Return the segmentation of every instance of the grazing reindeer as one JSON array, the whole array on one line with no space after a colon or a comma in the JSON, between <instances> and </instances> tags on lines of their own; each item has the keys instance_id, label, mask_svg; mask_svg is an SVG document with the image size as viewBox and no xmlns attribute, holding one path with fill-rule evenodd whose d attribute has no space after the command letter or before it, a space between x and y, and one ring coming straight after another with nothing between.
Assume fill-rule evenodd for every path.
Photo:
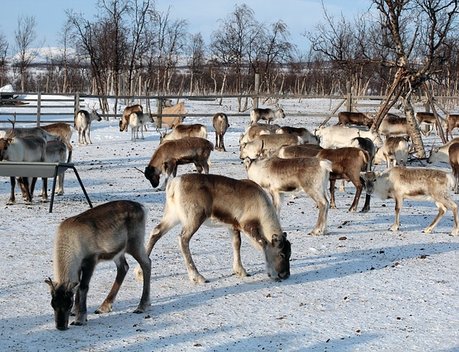
<instances>
[{"instance_id":1,"label":"grazing reindeer","mask_svg":"<svg viewBox=\"0 0 459 352\"><path fill-rule=\"evenodd\" d=\"M409 150L409 145L406 137L387 137L383 145L377 152L375 156L375 161L379 163L383 160L386 160L387 168L398 165L406 166L408 160Z\"/></svg>"},{"instance_id":2,"label":"grazing reindeer","mask_svg":"<svg viewBox=\"0 0 459 352\"><path fill-rule=\"evenodd\" d=\"M252 125L258 123L259 120L265 120L269 125L274 119L278 119L285 118L285 113L283 109L278 107L275 111L269 108L255 108L251 111L250 115L251 123Z\"/></svg>"},{"instance_id":3,"label":"grazing reindeer","mask_svg":"<svg viewBox=\"0 0 459 352\"><path fill-rule=\"evenodd\" d=\"M129 116L133 113L143 113L143 109L142 105L138 104L133 104L135 105L128 106L127 105L123 111L123 114L121 120L122 122L123 120L125 124L127 124L129 120Z\"/></svg>"},{"instance_id":4,"label":"grazing reindeer","mask_svg":"<svg viewBox=\"0 0 459 352\"><path fill-rule=\"evenodd\" d=\"M226 149L224 145L224 136L226 132L229 127L228 118L226 114L224 113L216 113L213 117L212 124L213 122L213 127L215 131L215 149L221 151L226 151Z\"/></svg>"},{"instance_id":5,"label":"grazing reindeer","mask_svg":"<svg viewBox=\"0 0 459 352\"><path fill-rule=\"evenodd\" d=\"M214 148L212 143L205 139L197 137L187 137L176 140L168 141L158 146L145 170L144 174L154 188L158 186L161 174L166 174L166 178L160 190L164 190L171 175L175 178L177 171L177 166L189 163L194 163L199 173L205 172L207 174L209 170L208 160L211 152Z\"/></svg>"},{"instance_id":6,"label":"grazing reindeer","mask_svg":"<svg viewBox=\"0 0 459 352\"><path fill-rule=\"evenodd\" d=\"M374 172L366 173L365 177L366 179L367 192L371 193L375 193L382 199L394 198L395 202L395 219L394 224L389 228L393 231L397 231L400 226L400 211L403 205L403 200L407 199L422 200L429 199L433 200L438 208L438 213L432 223L423 230L424 233L430 233L444 215L447 209L451 209L453 213L454 223L455 224L451 233L454 237L459 234L459 221L456 204L449 194L455 183L454 176L450 173L434 169L424 168L416 168L400 167L396 166L387 170L380 174L375 174Z\"/></svg>"},{"instance_id":7,"label":"grazing reindeer","mask_svg":"<svg viewBox=\"0 0 459 352\"><path fill-rule=\"evenodd\" d=\"M284 192L290 192L302 189L308 195L313 199L319 209L319 213L316 225L309 235L320 235L326 233L326 225L329 206L329 202L326 189L331 169L331 163L327 160L321 160L315 157L305 158L283 159L276 157L266 159L253 160L246 158L244 162L247 171L248 177L262 187L267 189L273 199L273 203L279 215L280 214L281 194Z\"/></svg>"},{"instance_id":8,"label":"grazing reindeer","mask_svg":"<svg viewBox=\"0 0 459 352\"><path fill-rule=\"evenodd\" d=\"M101 121L101 116L97 113L95 109L92 109L90 114L87 110L80 110L76 112L74 120L74 127L78 132L78 140L79 144L92 144L90 137L90 129L92 121Z\"/></svg>"},{"instance_id":9,"label":"grazing reindeer","mask_svg":"<svg viewBox=\"0 0 459 352\"><path fill-rule=\"evenodd\" d=\"M367 116L366 114L359 112L342 111L338 113L338 121L337 125L342 125L344 126L349 124L363 126L370 128L372 127L374 121L373 118Z\"/></svg>"},{"instance_id":10,"label":"grazing reindeer","mask_svg":"<svg viewBox=\"0 0 459 352\"><path fill-rule=\"evenodd\" d=\"M72 307L76 317L72 325L85 325L87 321L87 307L86 303L89 284L96 265L100 260L113 260L117 268L116 278L110 291L100 307L96 310L96 314L110 312L114 301L127 272L129 267L125 257L125 253L132 255L142 268L143 276L143 290L139 305L133 313L143 313L150 304L150 288L151 262L145 251L144 244L146 216L144 207L139 203L131 201L124 200L105 203L61 222L58 228L54 245L54 281L49 278L44 281L51 287L51 304L54 310L56 328L60 330L67 330L69 323L69 318ZM75 303L73 298L76 290Z\"/></svg>"},{"instance_id":11,"label":"grazing reindeer","mask_svg":"<svg viewBox=\"0 0 459 352\"><path fill-rule=\"evenodd\" d=\"M160 137L160 143L167 141L175 140L180 139L186 137L198 137L206 139L207 137L207 129L205 125L199 124L184 124L180 123L175 125L170 133L162 134Z\"/></svg>"},{"instance_id":12,"label":"grazing reindeer","mask_svg":"<svg viewBox=\"0 0 459 352\"><path fill-rule=\"evenodd\" d=\"M291 253L291 246L281 228L277 214L267 194L256 184L249 180L238 180L224 176L200 174L186 174L173 179L168 185L166 192L166 201L162 220L152 231L146 250L149 255L157 241L176 225L181 222L182 227L179 244L187 267L189 279L196 283L203 283L207 280L198 272L191 255L189 244L191 238L206 220L216 221L229 227L232 236L233 248L233 270L236 275L243 277L248 275L241 262L240 252L241 240L240 231L244 232L256 247L263 250L266 263L267 275L276 280L287 279L290 275L290 268L289 261Z\"/></svg>"},{"instance_id":13,"label":"grazing reindeer","mask_svg":"<svg viewBox=\"0 0 459 352\"><path fill-rule=\"evenodd\" d=\"M46 142L43 138L32 136L23 136L25 137L2 138L0 140L0 160L13 161L17 162L21 161L36 162L41 162L45 160L45 150ZM32 201L32 196L27 177L21 177L18 179L22 193L25 199L26 203L30 204ZM16 181L15 177L10 177L11 189L10 197L7 204L15 204L15 192L14 192Z\"/></svg>"},{"instance_id":14,"label":"grazing reindeer","mask_svg":"<svg viewBox=\"0 0 459 352\"><path fill-rule=\"evenodd\" d=\"M449 163L449 148L452 144L457 143L459 142L459 137L455 137L457 138L454 138L448 142L440 146L436 147L432 146L431 151L430 149L430 154L427 160L428 163L441 162Z\"/></svg>"}]
</instances>

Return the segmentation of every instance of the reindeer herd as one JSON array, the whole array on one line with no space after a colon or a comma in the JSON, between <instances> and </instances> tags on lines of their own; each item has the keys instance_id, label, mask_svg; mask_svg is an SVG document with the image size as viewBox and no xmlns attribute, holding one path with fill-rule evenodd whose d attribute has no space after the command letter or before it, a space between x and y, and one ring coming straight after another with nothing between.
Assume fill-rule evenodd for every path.
<instances>
[{"instance_id":1,"label":"reindeer herd","mask_svg":"<svg viewBox=\"0 0 459 352\"><path fill-rule=\"evenodd\" d=\"M390 114L384 119L379 132L372 129L372 118L362 113L339 112L337 125L321 126L312 132L303 127L281 126L273 122L285 117L284 110L253 109L249 124L239 139L239 157L245 170L240 180L210 173L210 157L213 150L225 152L224 136L230 126L226 113L216 113L212 120L215 136L215 145L207 139L207 127L201 124L185 124L182 119L171 123L171 131L161 134L160 141L143 173L154 189L167 191L162 220L152 231L148 243L144 246L146 211L140 203L126 200L109 202L62 221L57 230L54 247L54 278L45 280L50 288L57 330L68 329L70 314L76 315L74 325L86 324L87 316L86 299L90 280L96 264L102 260L113 260L117 268L116 280L97 313L111 312L113 302L128 270L125 253L132 255L139 264L135 271L137 278L144 281L141 299L135 313L145 312L150 303L150 286L151 264L149 256L157 241L176 225L182 225L179 243L190 281L197 283L206 282L193 261L189 245L191 238L203 224L210 222L226 226L230 231L233 247L233 273L242 277L249 275L240 260L241 232L250 238L253 245L263 252L268 276L276 281L290 277L291 245L281 225L281 206L283 193L302 191L315 202L318 213L316 224L308 233L315 236L327 234L327 221L330 208L337 208L335 196L336 181L351 182L355 188L355 195L348 212L356 212L361 194L365 191L366 197L362 212L369 212L371 195L395 199L395 219L390 229L396 232L400 227L400 212L404 199L432 199L438 208L438 214L424 232L430 234L448 209L453 212L454 226L450 234L459 235L459 220L456 204L451 197L451 190L458 191L459 162L459 137L444 145L432 148L428 162L450 162L452 172L424 167L407 167L411 151L406 119ZM72 132L68 124L57 124L31 129L11 128L0 141L0 160L19 161L70 161L72 148L70 141ZM140 105L127 106L119 123L120 131L131 129L131 140L142 138L147 122L153 122ZM81 110L74 115L79 144L90 144L90 122L101 119L98 113ZM26 202L31 202L35 180L18 179ZM178 165L194 163L197 172L177 176ZM436 126L437 120L428 114L417 113L417 122ZM448 115L445 125L449 134L458 124L451 122L455 115ZM14 203L15 178L11 178L11 195L8 203ZM375 173L375 164L385 170Z\"/></svg>"}]
</instances>

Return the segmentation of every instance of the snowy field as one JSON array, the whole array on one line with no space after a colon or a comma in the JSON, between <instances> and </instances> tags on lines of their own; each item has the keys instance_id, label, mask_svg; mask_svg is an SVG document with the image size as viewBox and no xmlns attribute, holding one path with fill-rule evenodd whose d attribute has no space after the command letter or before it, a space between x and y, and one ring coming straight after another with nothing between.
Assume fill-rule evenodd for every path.
<instances>
[{"instance_id":1,"label":"snowy field","mask_svg":"<svg viewBox=\"0 0 459 352\"><path fill-rule=\"evenodd\" d=\"M201 285L192 284L188 278L177 242L178 226L158 242L151 255L152 260L151 307L147 313L133 314L141 295L141 286L133 277L134 260L128 256L131 268L120 291L111 313L103 315L92 314L106 296L117 271L112 261L99 264L90 285L88 297L88 324L82 327L71 326L66 332L55 329L48 287L43 281L52 274L52 249L56 227L64 219L86 210L88 206L72 170L66 174L65 195L55 198L53 214L48 213L49 204L41 204L37 198L31 206L25 205L19 197L16 205L6 206L10 187L8 178L0 178L0 202L2 209L0 228L1 257L0 298L0 351L7 351L279 351L434 351L451 352L459 350L459 237L451 237L452 217L449 211L431 235L422 234L422 229L432 221L437 211L434 203L406 201L401 214L401 230L396 234L388 230L394 216L394 201L373 199L370 213L347 213L354 194L354 187L348 184L344 193L336 192L338 208L329 210L328 235L315 237L307 236L316 220L317 211L311 200L302 194L285 196L281 211L281 223L292 244L291 277L284 282L272 282L265 273L263 256L243 237L242 260L251 276L243 279L231 275L232 252L231 241L226 229L202 227L191 240L191 250L198 269L211 282ZM117 120L93 124L92 137L93 145L77 146L77 134L73 135L74 150L73 159L93 204L97 205L112 200L127 199L141 202L149 211L147 234L161 220L165 192L157 192L136 168L144 169L159 142L159 134L151 126L143 141L130 142L130 133L119 133ZM247 124L247 118L234 117L225 139L227 152L214 151L211 155L211 172L242 179L247 176L239 158L238 139ZM283 102L287 117L280 124L315 128L323 118L289 117L289 112L326 112L334 106L327 100ZM223 102L186 102L189 113L236 112L236 105L230 101ZM208 125L209 139L214 143L214 135L209 118L187 118L186 123L198 122ZM426 145L441 141L433 134L425 140ZM179 166L179 174L193 171L193 166ZM448 168L447 163L434 166ZM336 123L336 116L329 123Z\"/></svg>"}]
</instances>

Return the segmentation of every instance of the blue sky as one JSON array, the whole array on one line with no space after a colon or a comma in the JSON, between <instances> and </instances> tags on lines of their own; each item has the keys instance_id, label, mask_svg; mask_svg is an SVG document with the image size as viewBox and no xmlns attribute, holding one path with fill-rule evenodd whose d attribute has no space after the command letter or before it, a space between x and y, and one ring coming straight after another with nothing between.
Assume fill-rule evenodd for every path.
<instances>
[{"instance_id":1,"label":"blue sky","mask_svg":"<svg viewBox=\"0 0 459 352\"><path fill-rule=\"evenodd\" d=\"M312 30L317 23L323 21L322 5L320 0L247 0L243 1L217 0L155 0L156 8L164 12L170 7L173 19L184 19L188 21L188 28L191 33L202 33L206 42L213 30L218 28L218 19L225 19L234 9L235 4L245 3L254 10L256 19L270 24L282 19L287 24L293 42L300 45L306 41L302 34L308 30ZM97 12L96 6L97 0L9 0L2 4L2 10L0 14L0 31L7 39L12 50L14 46L14 32L17 28L19 16L25 17L34 16L37 24L37 39L34 46L58 46L60 35L66 19L65 10L71 9L84 14L85 18L92 20ZM336 17L342 14L348 18L354 18L370 7L371 0L323 0L328 12Z\"/></svg>"}]
</instances>

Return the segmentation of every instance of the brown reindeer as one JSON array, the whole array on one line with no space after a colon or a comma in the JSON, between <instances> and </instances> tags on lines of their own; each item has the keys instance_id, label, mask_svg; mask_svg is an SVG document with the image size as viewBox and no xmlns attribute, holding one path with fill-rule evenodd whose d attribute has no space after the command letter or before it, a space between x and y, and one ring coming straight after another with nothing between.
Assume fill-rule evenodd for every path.
<instances>
[{"instance_id":1,"label":"brown reindeer","mask_svg":"<svg viewBox=\"0 0 459 352\"><path fill-rule=\"evenodd\" d=\"M160 190L164 190L171 175L175 178L177 171L177 166L183 164L194 163L199 173L209 173L209 167L208 160L211 152L214 148L212 143L205 139L197 137L186 137L176 140L168 141L158 146L145 170L144 175L155 189L159 184L161 174L166 174L166 178Z\"/></svg>"}]
</instances>

